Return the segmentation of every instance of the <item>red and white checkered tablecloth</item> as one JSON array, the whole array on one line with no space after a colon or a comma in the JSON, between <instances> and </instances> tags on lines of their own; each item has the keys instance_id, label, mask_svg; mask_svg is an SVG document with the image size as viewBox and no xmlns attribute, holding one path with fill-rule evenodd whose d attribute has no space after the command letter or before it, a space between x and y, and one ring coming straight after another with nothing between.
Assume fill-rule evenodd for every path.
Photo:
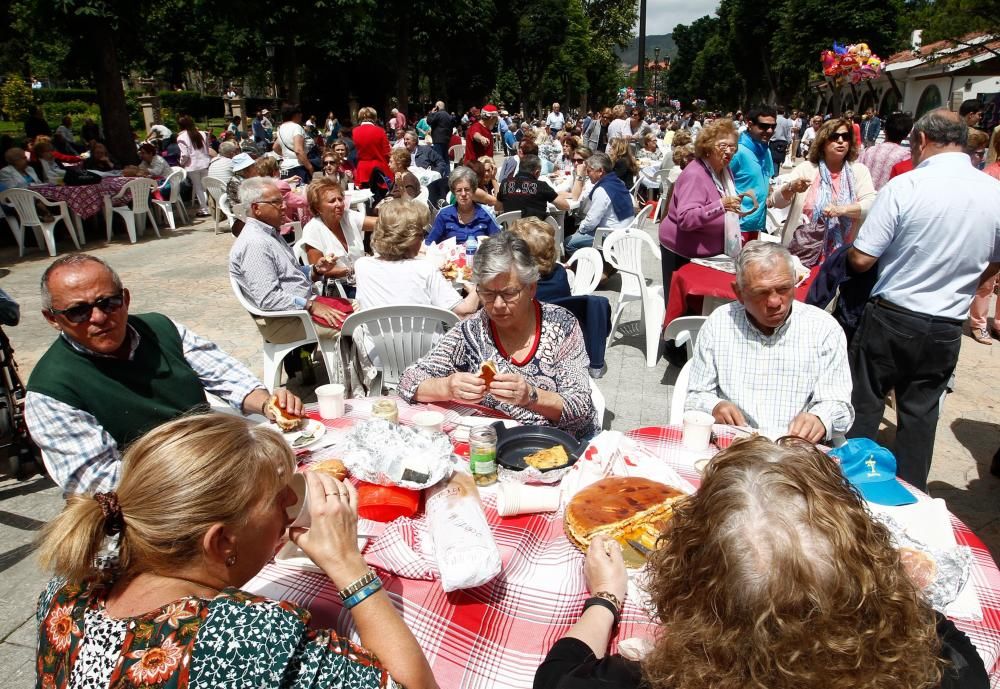
<instances>
[{"instance_id":1,"label":"red and white checkered tablecloth","mask_svg":"<svg viewBox=\"0 0 1000 689\"><path fill-rule=\"evenodd\" d=\"M493 581L475 589L445 593L437 580L401 578L381 568L378 538L365 549L366 558L378 571L393 602L424 651L440 686L468 689L523 689L531 687L535 671L549 649L578 619L587 593L582 568L584 557L564 536L562 513L530 515L501 519L496 510L495 489L482 489L484 508L503 561L502 571ZM313 614L313 627L330 628L358 637L350 615L343 609L334 585L323 575L271 563L245 586L249 591L272 598L288 600L308 608ZM997 658L1000 647L1000 574L982 543L959 520L952 518L958 543L970 546L975 554L973 580L983 608L982 622L955 621L974 641L990 670L993 689L1000 688ZM634 430L626 434L697 486L700 478L680 449L680 428L658 427ZM612 640L612 653L621 639L651 636L654 625L646 612L627 599L618 636ZM361 416L361 408L328 425L345 427ZM483 411L452 404L439 405L464 416ZM716 442L720 448L728 447L733 438L721 435ZM400 403L401 417L413 416L405 404Z\"/></svg>"},{"instance_id":2,"label":"red and white checkered tablecloth","mask_svg":"<svg viewBox=\"0 0 1000 689\"><path fill-rule=\"evenodd\" d=\"M120 192L126 183L135 178L123 177L104 177L98 184L77 186L55 185L34 186L32 190L37 192L50 201L58 202L65 201L71 210L84 219L94 216L103 209L105 195L113 196ZM129 200L129 195L125 195L123 202Z\"/></svg>"}]
</instances>

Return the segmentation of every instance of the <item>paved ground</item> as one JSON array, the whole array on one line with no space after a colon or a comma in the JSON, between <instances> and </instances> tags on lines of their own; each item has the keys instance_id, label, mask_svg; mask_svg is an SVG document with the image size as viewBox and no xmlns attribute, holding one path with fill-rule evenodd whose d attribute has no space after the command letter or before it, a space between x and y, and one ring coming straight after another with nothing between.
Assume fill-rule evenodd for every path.
<instances>
[{"instance_id":1,"label":"paved ground","mask_svg":"<svg viewBox=\"0 0 1000 689\"><path fill-rule=\"evenodd\" d=\"M250 318L239 307L229 288L226 265L232 238L227 234L214 236L211 222L204 222L156 237L148 235L134 246L118 235L111 244L91 238L86 249L102 256L118 269L132 296L133 312L159 310L212 339L260 374L259 336ZM939 427L930 486L932 494L946 499L950 507L986 541L996 558L1000 551L1000 480L989 475L989 461L1000 444L1000 395L995 384L1000 374L1000 345L986 348L965 337L958 370L957 390L948 400ZM26 689L34 685L34 606L46 578L33 558L31 543L40 527L60 509L63 500L49 480L38 477L19 482L0 473L0 573L0 684L11 689ZM676 370L662 358L654 368L646 368L638 327L639 307L631 304L626 312L624 331L632 334L618 337L607 352L608 372L598 384L606 397L609 427L622 430L666 423ZM56 334L41 317L38 281L50 259L36 250L19 260L12 247L0 248L0 285L22 304L22 324L9 330L24 379ZM659 264L648 256L644 268L647 276L659 281ZM95 228L89 228L88 237L101 237ZM68 240L62 240L60 250L68 250ZM893 430L890 414L886 432ZM615 292L601 292L613 300Z\"/></svg>"}]
</instances>

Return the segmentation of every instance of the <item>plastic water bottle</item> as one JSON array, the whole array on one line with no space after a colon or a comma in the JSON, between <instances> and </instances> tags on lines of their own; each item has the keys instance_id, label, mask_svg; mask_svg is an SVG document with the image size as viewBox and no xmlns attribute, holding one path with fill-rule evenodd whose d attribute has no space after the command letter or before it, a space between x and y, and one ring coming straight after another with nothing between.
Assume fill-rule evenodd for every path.
<instances>
[{"instance_id":1,"label":"plastic water bottle","mask_svg":"<svg viewBox=\"0 0 1000 689\"><path fill-rule=\"evenodd\" d=\"M478 242L475 236L469 236L465 243L465 266L471 269L473 265L475 254L478 248Z\"/></svg>"}]
</instances>

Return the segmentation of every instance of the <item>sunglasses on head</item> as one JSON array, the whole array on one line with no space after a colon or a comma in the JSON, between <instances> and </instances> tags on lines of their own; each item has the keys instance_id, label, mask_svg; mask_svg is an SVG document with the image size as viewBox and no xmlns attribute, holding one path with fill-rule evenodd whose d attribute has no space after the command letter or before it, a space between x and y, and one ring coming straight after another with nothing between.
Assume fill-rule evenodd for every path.
<instances>
[{"instance_id":1,"label":"sunglasses on head","mask_svg":"<svg viewBox=\"0 0 1000 689\"><path fill-rule=\"evenodd\" d=\"M776 123L761 123L756 121L752 124L758 128L765 131L772 130L776 129Z\"/></svg>"},{"instance_id":2,"label":"sunglasses on head","mask_svg":"<svg viewBox=\"0 0 1000 689\"><path fill-rule=\"evenodd\" d=\"M49 311L52 315L63 316L72 323L79 324L89 320L95 307L107 315L118 311L124 305L124 299L123 292L119 292L118 294L100 298L91 303L81 303L65 309L58 309L50 308Z\"/></svg>"},{"instance_id":3,"label":"sunglasses on head","mask_svg":"<svg viewBox=\"0 0 1000 689\"><path fill-rule=\"evenodd\" d=\"M841 141L845 142L850 143L852 137L852 133L848 132L836 132L831 134L829 138L830 141Z\"/></svg>"}]
</instances>

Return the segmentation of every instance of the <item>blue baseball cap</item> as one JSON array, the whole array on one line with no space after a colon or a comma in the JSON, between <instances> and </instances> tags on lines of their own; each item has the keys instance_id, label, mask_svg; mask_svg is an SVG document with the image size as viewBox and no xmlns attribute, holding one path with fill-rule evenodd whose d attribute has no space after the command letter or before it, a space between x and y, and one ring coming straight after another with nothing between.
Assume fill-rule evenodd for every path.
<instances>
[{"instance_id":1,"label":"blue baseball cap","mask_svg":"<svg viewBox=\"0 0 1000 689\"><path fill-rule=\"evenodd\" d=\"M917 499L896 478L896 463L894 455L887 449L866 438L853 438L841 447L831 450L829 454L837 458L840 462L842 473L858 490L866 501L889 506L898 506L916 503Z\"/></svg>"}]
</instances>

